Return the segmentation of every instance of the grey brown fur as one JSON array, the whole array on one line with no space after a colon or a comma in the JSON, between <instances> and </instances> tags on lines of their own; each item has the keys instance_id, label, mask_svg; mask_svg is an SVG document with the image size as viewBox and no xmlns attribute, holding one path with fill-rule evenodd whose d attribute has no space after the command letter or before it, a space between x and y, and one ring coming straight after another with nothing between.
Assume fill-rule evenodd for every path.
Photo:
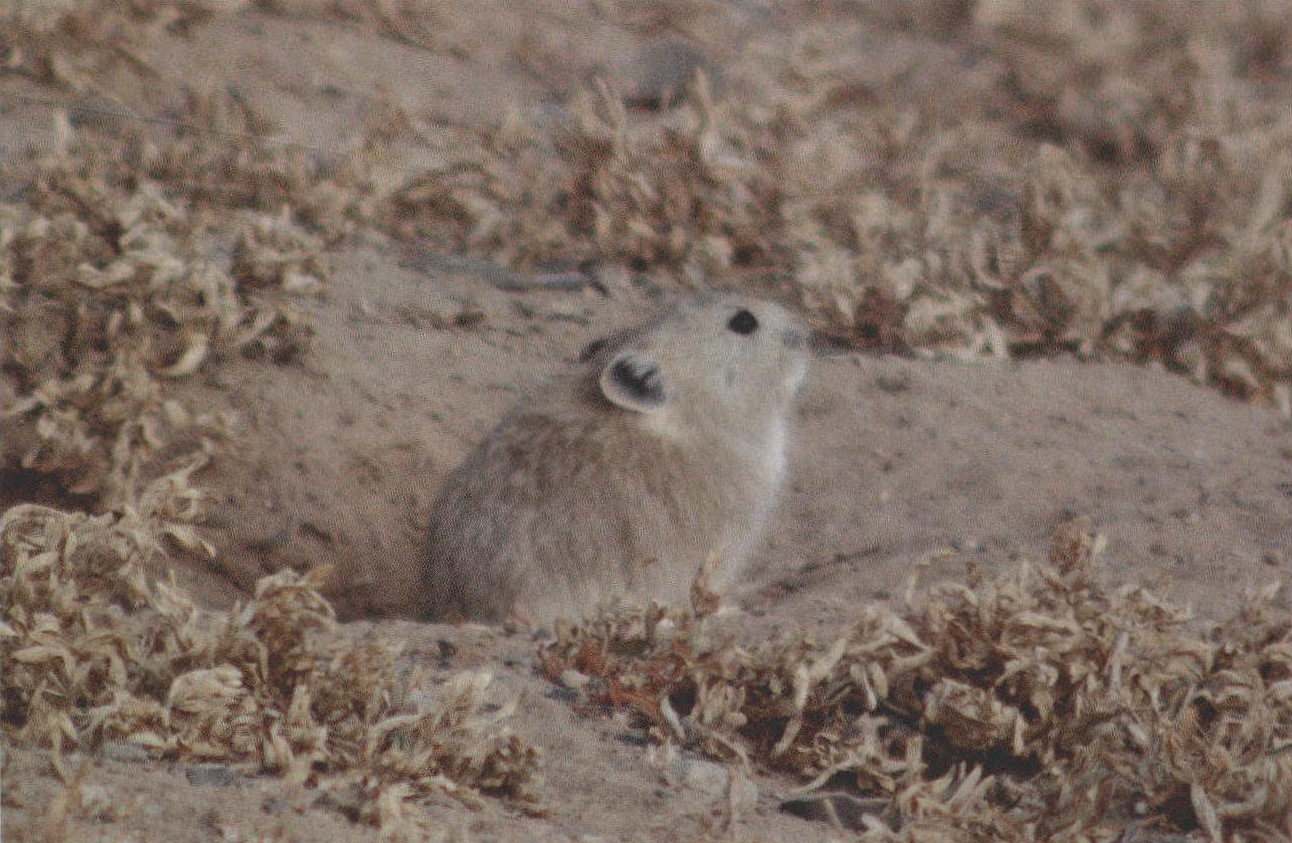
<instances>
[{"instance_id":1,"label":"grey brown fur","mask_svg":"<svg viewBox=\"0 0 1292 843\"><path fill-rule=\"evenodd\" d=\"M730 586L752 550L783 478L790 409L808 362L803 328L787 311L770 302L732 297L712 297L676 303L648 322L591 345L576 368L509 413L445 483L432 512L425 562L426 617L431 619L548 622L561 615L577 619L596 607L618 601L685 603L700 565L716 553L710 584L719 594Z\"/></svg>"}]
</instances>

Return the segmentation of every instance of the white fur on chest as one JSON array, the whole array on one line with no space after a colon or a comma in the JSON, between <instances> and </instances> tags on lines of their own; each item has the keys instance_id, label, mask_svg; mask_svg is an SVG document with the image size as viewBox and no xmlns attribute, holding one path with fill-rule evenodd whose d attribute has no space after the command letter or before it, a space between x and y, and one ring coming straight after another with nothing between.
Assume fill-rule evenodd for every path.
<instances>
[{"instance_id":1,"label":"white fur on chest","mask_svg":"<svg viewBox=\"0 0 1292 843\"><path fill-rule=\"evenodd\" d=\"M762 467L764 476L773 489L778 487L785 473L787 465L787 425L783 419L779 419L773 424L768 437L768 445L763 456Z\"/></svg>"}]
</instances>

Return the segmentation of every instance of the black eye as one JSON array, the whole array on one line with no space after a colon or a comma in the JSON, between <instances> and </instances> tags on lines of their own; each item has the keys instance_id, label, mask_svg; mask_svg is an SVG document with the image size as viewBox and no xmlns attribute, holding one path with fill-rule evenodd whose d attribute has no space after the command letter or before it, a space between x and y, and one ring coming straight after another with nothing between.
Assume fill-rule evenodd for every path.
<instances>
[{"instance_id":1,"label":"black eye","mask_svg":"<svg viewBox=\"0 0 1292 843\"><path fill-rule=\"evenodd\" d=\"M757 319L752 313L745 309L741 309L731 318L728 324L728 328L734 332L741 335L748 335L757 330L759 324Z\"/></svg>"}]
</instances>

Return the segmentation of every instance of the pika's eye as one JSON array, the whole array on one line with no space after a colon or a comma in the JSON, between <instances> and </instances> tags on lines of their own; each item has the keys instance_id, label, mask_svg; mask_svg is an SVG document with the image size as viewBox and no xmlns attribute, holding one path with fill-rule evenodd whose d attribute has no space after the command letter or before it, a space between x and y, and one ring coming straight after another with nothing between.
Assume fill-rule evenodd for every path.
<instances>
[{"instance_id":1,"label":"pika's eye","mask_svg":"<svg viewBox=\"0 0 1292 843\"><path fill-rule=\"evenodd\" d=\"M736 313L730 320L728 324L728 328L735 333L742 335L748 335L756 331L759 325L757 318L749 311L745 309L740 309Z\"/></svg>"}]
</instances>

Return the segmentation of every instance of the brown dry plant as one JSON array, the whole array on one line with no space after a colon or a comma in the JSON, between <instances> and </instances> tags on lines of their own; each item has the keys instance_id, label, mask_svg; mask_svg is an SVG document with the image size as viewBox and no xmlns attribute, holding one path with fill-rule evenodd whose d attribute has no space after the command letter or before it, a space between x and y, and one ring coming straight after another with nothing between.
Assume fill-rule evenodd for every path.
<instances>
[{"instance_id":1,"label":"brown dry plant","mask_svg":"<svg viewBox=\"0 0 1292 843\"><path fill-rule=\"evenodd\" d=\"M854 623L824 643L808 632L789 633L749 650L723 638L713 619L655 609L608 615L583 626L564 625L540 653L545 671L554 678L572 667L592 677L584 692L587 705L629 708L656 738L795 776L802 782L800 796L844 792L878 801L865 826L871 840L965 839L954 830L975 829L972 839L1045 840L1112 839L1131 823L1204 832L1213 839L1281 840L1291 833L1292 784L1288 764L1292 733L1292 614L1270 588L1225 622L1199 632L1186 613L1140 586L1106 587L1097 578L1098 539L1085 519L1060 527L1047 562L1022 565L1006 577L911 591L902 612L877 603L862 606Z\"/></svg>"},{"instance_id":2,"label":"brown dry plant","mask_svg":"<svg viewBox=\"0 0 1292 843\"><path fill-rule=\"evenodd\" d=\"M408 700L409 681L397 671L398 646L383 637L354 642L340 634L331 607L318 591L326 571L300 576L288 570L261 580L251 601L227 614L200 611L174 583L157 581L146 572L151 558L162 552L163 522L153 510L128 507L123 514L92 516L23 503L6 511L0 528L2 624L0 650L5 672L2 718L5 741L51 748L56 758L67 748L92 749L107 741L122 741L142 748L154 757L214 761L236 765L249 773L280 773L296 783L330 789L359 788L364 820L380 821L382 789L397 784L409 800L444 791L472 803L481 794L498 795L527 810L533 810L536 751L505 727L509 706L489 707L489 674L459 674L419 706ZM186 489L185 477L167 476L154 483L143 499L164 507L164 493Z\"/></svg>"},{"instance_id":3,"label":"brown dry plant","mask_svg":"<svg viewBox=\"0 0 1292 843\"><path fill-rule=\"evenodd\" d=\"M1011 356L1060 353L1158 363L1234 395L1292 409L1292 121L1286 108L1288 47L1273 34L1292 31L1292 12L1283 4L1248 4L1175 14L1161 5L1078 2L1038 6L982 2L953 13L942 3L904 11L829 6L799 15L792 30L751 40L719 95L700 74L685 102L671 109L630 108L622 93L600 78L572 98L558 119L521 106L465 147L442 150L444 163L413 177L391 193L376 217L388 229L483 253L518 268L559 264L625 268L679 283L791 286L808 307L864 344L934 353ZM899 39L900 56L882 50L885 35Z\"/></svg>"},{"instance_id":4,"label":"brown dry plant","mask_svg":"<svg viewBox=\"0 0 1292 843\"><path fill-rule=\"evenodd\" d=\"M788 15L790 26L758 33L721 70L722 86L698 73L688 96L654 108L636 104L613 74L591 79L558 105L519 102L493 126L449 125L405 103L375 105L352 150L318 150L268 142L275 122L227 90L179 81L185 114L167 142L147 141L128 120L107 134L134 135L117 169L147 177L197 204L289 212L332 244L356 228L372 226L447 248L486 254L518 270L557 266L646 273L669 283L779 286L860 344L932 354L1017 356L1056 353L1157 363L1232 394L1292 411L1292 119L1289 115L1292 10L1280 3L1221 4L1179 14L1168 5L1078 1L1039 6L994 2L897 8L824 4ZM239 10L221 3L23 4L6 13L5 65L9 72L74 91L97 91L95 78L111 66L137 78L143 98L155 73L136 45ZM352 1L313 3L262 3L266 14L344 23L424 50L469 52L476 44L454 44L439 7ZM532 38L508 47L520 66L538 60ZM412 149L440 163L412 172L402 155Z\"/></svg>"},{"instance_id":5,"label":"brown dry plant","mask_svg":"<svg viewBox=\"0 0 1292 843\"><path fill-rule=\"evenodd\" d=\"M138 495L142 483L196 453L208 452L227 419L195 415L166 395L165 381L191 376L229 354L259 355L281 363L295 358L307 345L312 330L297 301L322 289L328 276L322 241L288 218L251 211L233 228L233 247L221 249L190 200L148 178L124 177L114 170L117 148L74 144L68 152L45 160L22 202L0 202L4 233L0 234L0 312L5 334L1 410L5 425L4 468L8 476L53 479L55 500L82 496L97 507L118 509Z\"/></svg>"}]
</instances>

